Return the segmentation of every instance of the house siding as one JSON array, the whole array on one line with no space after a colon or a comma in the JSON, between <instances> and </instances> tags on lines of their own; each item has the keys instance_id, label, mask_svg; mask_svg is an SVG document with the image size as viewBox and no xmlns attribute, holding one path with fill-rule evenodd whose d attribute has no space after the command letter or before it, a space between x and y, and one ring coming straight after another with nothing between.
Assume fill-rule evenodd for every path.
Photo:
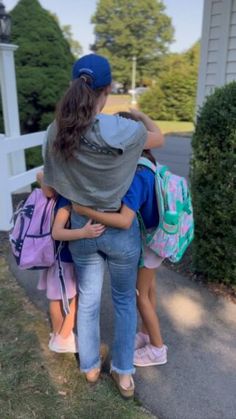
<instances>
[{"instance_id":1,"label":"house siding","mask_svg":"<svg viewBox=\"0 0 236 419\"><path fill-rule=\"evenodd\" d=\"M201 46L201 56L199 72L197 99L197 107L201 106L206 96L213 92L215 87L223 85L236 79L236 0L205 0L204 5Z\"/></svg>"}]
</instances>

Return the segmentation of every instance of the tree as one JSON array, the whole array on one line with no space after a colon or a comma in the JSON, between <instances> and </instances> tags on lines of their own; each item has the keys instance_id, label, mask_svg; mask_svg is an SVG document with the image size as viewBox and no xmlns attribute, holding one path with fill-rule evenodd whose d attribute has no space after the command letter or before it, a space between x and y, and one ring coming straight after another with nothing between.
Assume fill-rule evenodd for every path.
<instances>
[{"instance_id":1,"label":"tree","mask_svg":"<svg viewBox=\"0 0 236 419\"><path fill-rule=\"evenodd\" d=\"M81 54L82 56L82 48L79 42L73 38L72 30L70 25L63 25L61 28L64 36L65 38L68 42L70 46L71 53L72 53L75 59L78 59Z\"/></svg>"},{"instance_id":2,"label":"tree","mask_svg":"<svg viewBox=\"0 0 236 419\"><path fill-rule=\"evenodd\" d=\"M162 56L168 49L170 43L173 39L173 29L170 18L164 13L165 7L162 1L150 0L99 0L97 6L96 12L92 18L92 23L95 24L95 42L91 50L106 56L111 60L114 79L123 83L126 89L130 83L131 75L132 57L136 55L137 61L137 81L141 82L144 77L152 77L158 69L158 65Z\"/></svg>"},{"instance_id":3,"label":"tree","mask_svg":"<svg viewBox=\"0 0 236 419\"><path fill-rule=\"evenodd\" d=\"M71 66L74 60L70 50L69 43L64 37L60 27L50 13L42 8L38 0L20 0L11 13L13 22L12 33L12 41L20 47L16 53L16 70L18 94L21 128L23 133L34 132L46 128L49 123L53 120L55 107L63 92L68 85L71 74Z\"/></svg>"},{"instance_id":4,"label":"tree","mask_svg":"<svg viewBox=\"0 0 236 419\"><path fill-rule=\"evenodd\" d=\"M169 120L192 121L194 116L195 108L197 84L198 68L199 62L200 46L198 42L185 53L179 54L169 54L162 60L161 67L155 86L150 88L147 92L140 97L140 103L141 109L155 119L164 120Z\"/></svg>"},{"instance_id":5,"label":"tree","mask_svg":"<svg viewBox=\"0 0 236 419\"><path fill-rule=\"evenodd\" d=\"M72 53L75 59L79 58L79 57L82 53L82 46L81 46L79 41L75 40L73 37L71 26L72 25L66 24L68 25L60 25L60 22L58 17L55 13L49 12L52 17L54 18L58 25L60 27L64 37L68 42L70 46L71 53Z\"/></svg>"},{"instance_id":6,"label":"tree","mask_svg":"<svg viewBox=\"0 0 236 419\"><path fill-rule=\"evenodd\" d=\"M189 69L190 66L196 76L198 72L199 61L200 55L200 43L198 40L195 44L186 51L181 53L170 53L163 56L160 65L160 71L158 75L158 79L161 79L165 74L173 69L177 71L180 69Z\"/></svg>"}]
</instances>

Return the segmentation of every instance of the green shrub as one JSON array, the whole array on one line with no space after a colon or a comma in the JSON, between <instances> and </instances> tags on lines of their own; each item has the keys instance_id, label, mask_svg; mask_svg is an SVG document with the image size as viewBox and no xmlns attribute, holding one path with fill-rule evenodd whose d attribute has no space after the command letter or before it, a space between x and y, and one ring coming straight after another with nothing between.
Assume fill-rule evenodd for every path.
<instances>
[{"instance_id":1,"label":"green shrub","mask_svg":"<svg viewBox=\"0 0 236 419\"><path fill-rule=\"evenodd\" d=\"M49 12L43 8L38 0L19 0L11 13L13 22L12 31L12 42L20 46L15 55L16 65L16 73L20 118L21 132L22 134L44 130L53 121L56 103L58 102L62 94L68 86L71 75L71 66L74 60L70 50L68 39L68 27L67 32L66 39L55 17ZM33 168L42 164L41 146L33 149L29 149L25 151L27 169ZM3 131L3 125L1 121L1 104L0 106L0 131Z\"/></svg>"},{"instance_id":2,"label":"green shrub","mask_svg":"<svg viewBox=\"0 0 236 419\"><path fill-rule=\"evenodd\" d=\"M68 86L71 76L71 66L74 60L70 50L70 46L56 20L54 16L49 12L43 8L38 0L19 0L11 13L13 23L12 30L12 42L19 46L15 54L17 86L20 116L21 132L26 133L35 132L46 129L48 123L52 121L54 117L55 106Z\"/></svg>"},{"instance_id":3,"label":"green shrub","mask_svg":"<svg viewBox=\"0 0 236 419\"><path fill-rule=\"evenodd\" d=\"M160 120L165 120L164 113L165 115L165 109L163 101L164 101L164 95L161 90L159 86L153 86L155 87L151 87L145 92L140 96L138 101L140 107L143 112L149 115L149 117L155 120L159 119Z\"/></svg>"},{"instance_id":4,"label":"green shrub","mask_svg":"<svg viewBox=\"0 0 236 419\"><path fill-rule=\"evenodd\" d=\"M38 166L43 165L42 151L41 146L36 146L38 147L31 148L26 150L25 152L26 160L26 164L27 170L31 169Z\"/></svg>"},{"instance_id":5,"label":"green shrub","mask_svg":"<svg viewBox=\"0 0 236 419\"><path fill-rule=\"evenodd\" d=\"M197 84L200 49L200 44L198 41L186 52L179 54L168 54L164 57L162 59L159 71L156 75L156 85L152 87L144 94L140 97L139 104L142 110L152 118L158 120L192 121L194 117L196 97Z\"/></svg>"},{"instance_id":6,"label":"green shrub","mask_svg":"<svg viewBox=\"0 0 236 419\"><path fill-rule=\"evenodd\" d=\"M197 80L194 74L188 73L188 75L181 69L174 69L167 72L161 79L159 85L152 87L140 97L139 104L142 111L148 114L152 118L158 120L192 121L194 116L196 94Z\"/></svg>"},{"instance_id":7,"label":"green shrub","mask_svg":"<svg viewBox=\"0 0 236 419\"><path fill-rule=\"evenodd\" d=\"M192 191L196 232L193 247L193 264L196 271L204 274L209 281L215 281L236 284L236 169L236 81L216 90L208 99L198 113L196 128L193 138L193 154L191 174Z\"/></svg>"}]
</instances>

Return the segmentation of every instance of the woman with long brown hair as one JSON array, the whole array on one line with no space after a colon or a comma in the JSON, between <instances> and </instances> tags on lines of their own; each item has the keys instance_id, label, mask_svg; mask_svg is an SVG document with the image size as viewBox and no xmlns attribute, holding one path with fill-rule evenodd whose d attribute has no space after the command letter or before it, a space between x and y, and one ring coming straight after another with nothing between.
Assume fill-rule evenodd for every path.
<instances>
[{"instance_id":1,"label":"woman with long brown hair","mask_svg":"<svg viewBox=\"0 0 236 419\"><path fill-rule=\"evenodd\" d=\"M142 114L139 121L128 120L117 115L105 115L101 113L111 89L111 72L109 62L103 57L91 53L76 61L73 67L72 82L57 108L56 121L48 128L45 149L45 182L63 196L72 201L71 228L81 228L89 219L79 214L76 203L103 211L119 211L122 198L130 186L138 160L144 148L160 147L163 143L163 137L157 126L146 115ZM108 227L98 239L82 239L69 244L78 277L79 296L78 319L78 340L81 371L85 372L88 382L95 382L99 377L101 364L99 351L100 343L100 334L99 319L101 294L105 265L107 264L110 275L115 316L114 337L112 352L111 373L123 397L132 397L134 392L132 373L134 373L133 360L134 343L136 330L136 300L135 289L140 251L140 238L138 222L135 218L130 228L126 230Z\"/></svg>"}]
</instances>

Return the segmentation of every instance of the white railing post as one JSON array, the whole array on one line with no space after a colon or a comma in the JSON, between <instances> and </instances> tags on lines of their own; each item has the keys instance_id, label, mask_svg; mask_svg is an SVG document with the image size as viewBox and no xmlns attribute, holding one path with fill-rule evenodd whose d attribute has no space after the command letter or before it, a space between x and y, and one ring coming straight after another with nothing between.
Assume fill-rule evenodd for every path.
<instances>
[{"instance_id":1,"label":"white railing post","mask_svg":"<svg viewBox=\"0 0 236 419\"><path fill-rule=\"evenodd\" d=\"M8 157L19 150L23 151L23 150L41 145L42 146L45 135L45 131L13 137L7 137L0 134L0 210L0 231L9 231L12 226L11 220L13 213L12 199L11 194L22 189L35 182L37 172L43 169L43 166L36 167L30 170L18 174L12 175L9 174Z\"/></svg>"},{"instance_id":2,"label":"white railing post","mask_svg":"<svg viewBox=\"0 0 236 419\"><path fill-rule=\"evenodd\" d=\"M11 193L10 195L8 184L9 173L8 160L6 157L6 155L2 149L3 148L1 145L1 141L3 141L4 136L0 134L0 166L1 170L0 181L0 231L7 231L11 228L11 224L10 222L13 211Z\"/></svg>"},{"instance_id":3,"label":"white railing post","mask_svg":"<svg viewBox=\"0 0 236 419\"><path fill-rule=\"evenodd\" d=\"M20 134L19 114L18 107L16 83L15 67L14 60L14 52L18 47L15 45L3 43L0 43L0 73L1 91L3 112L4 126L4 132L7 137L12 137L19 136ZM26 168L25 163L25 156L23 150L18 150L10 156L8 156L9 166L10 175L15 175L24 172Z\"/></svg>"}]
</instances>

